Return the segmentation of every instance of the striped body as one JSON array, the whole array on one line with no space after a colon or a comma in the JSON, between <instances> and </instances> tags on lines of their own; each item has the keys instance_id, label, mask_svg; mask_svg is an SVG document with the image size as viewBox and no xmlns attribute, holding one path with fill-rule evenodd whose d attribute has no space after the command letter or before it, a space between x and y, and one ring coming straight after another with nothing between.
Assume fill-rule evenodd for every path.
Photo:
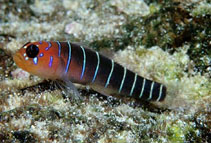
<instances>
[{"instance_id":1,"label":"striped body","mask_svg":"<svg viewBox=\"0 0 211 143\"><path fill-rule=\"evenodd\" d=\"M134 98L142 100L153 101L161 101L165 99L166 93L166 87L161 84L144 78L114 62L114 61L96 52L78 45L68 42L46 42L42 41L40 42L35 42L26 44L15 54L14 59L17 65L27 71L35 75L42 76L40 77L56 80L56 79L65 80L69 80L75 83L79 83L85 85L89 85L99 92L109 95L116 95L116 94L124 96L125 95ZM35 57L33 54L33 48L39 51ZM31 46L32 52L30 51L29 46ZM29 55L34 58L27 57ZM27 54L27 48L29 52Z\"/></svg>"}]
</instances>

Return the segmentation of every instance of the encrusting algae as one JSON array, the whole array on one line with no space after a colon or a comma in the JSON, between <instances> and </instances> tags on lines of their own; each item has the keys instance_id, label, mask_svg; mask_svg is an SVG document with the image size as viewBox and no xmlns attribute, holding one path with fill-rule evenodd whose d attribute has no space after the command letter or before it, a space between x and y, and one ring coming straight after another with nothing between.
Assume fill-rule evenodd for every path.
<instances>
[{"instance_id":1,"label":"encrusting algae","mask_svg":"<svg viewBox=\"0 0 211 143\"><path fill-rule=\"evenodd\" d=\"M0 141L6 142L127 142L210 142L211 98L210 63L209 38L211 34L209 30L210 20L209 1L185 1L173 0L166 2L117 0L107 1L75 0L51 1L24 1L0 3L0 40ZM39 40L54 41L70 41L83 43L87 46L96 50L113 53L113 60L148 79L164 83L167 87L166 101L159 103L151 103L147 105L138 104L132 101L127 102L113 98L107 98L89 89L78 86L78 90L84 101L75 101L66 97L66 93L58 88L53 83L28 74L17 68L12 59L12 55L25 43L29 41L41 41Z\"/></svg>"}]
</instances>

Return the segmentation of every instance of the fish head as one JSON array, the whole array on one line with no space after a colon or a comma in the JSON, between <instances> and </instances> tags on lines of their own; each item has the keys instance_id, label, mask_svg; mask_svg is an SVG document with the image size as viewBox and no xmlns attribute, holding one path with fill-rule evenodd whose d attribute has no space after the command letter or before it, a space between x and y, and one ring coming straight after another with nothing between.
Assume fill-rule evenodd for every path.
<instances>
[{"instance_id":1,"label":"fish head","mask_svg":"<svg viewBox=\"0 0 211 143\"><path fill-rule=\"evenodd\" d=\"M58 59L53 59L53 55L55 55L55 52L51 44L52 43L42 41L40 42L29 42L22 46L13 56L13 58L17 66L33 75L34 75L47 79L54 79L58 78L57 75L55 75L57 67L58 67Z\"/></svg>"}]
</instances>

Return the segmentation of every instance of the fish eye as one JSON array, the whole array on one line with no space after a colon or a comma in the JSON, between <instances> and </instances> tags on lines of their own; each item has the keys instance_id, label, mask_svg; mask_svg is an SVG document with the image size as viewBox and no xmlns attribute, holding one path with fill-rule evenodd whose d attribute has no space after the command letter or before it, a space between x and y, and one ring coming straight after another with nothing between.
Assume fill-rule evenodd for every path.
<instances>
[{"instance_id":1,"label":"fish eye","mask_svg":"<svg viewBox=\"0 0 211 143\"><path fill-rule=\"evenodd\" d=\"M38 46L31 44L33 45L29 45L26 49L26 53L29 58L33 58L37 56L39 52L39 50Z\"/></svg>"}]
</instances>

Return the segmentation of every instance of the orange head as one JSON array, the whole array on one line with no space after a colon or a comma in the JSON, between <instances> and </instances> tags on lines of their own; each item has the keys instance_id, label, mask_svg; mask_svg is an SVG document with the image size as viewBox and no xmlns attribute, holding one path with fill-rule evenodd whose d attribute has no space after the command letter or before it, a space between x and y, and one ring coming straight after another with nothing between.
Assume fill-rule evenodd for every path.
<instances>
[{"instance_id":1,"label":"orange head","mask_svg":"<svg viewBox=\"0 0 211 143\"><path fill-rule=\"evenodd\" d=\"M23 47L16 52L13 57L14 60L17 65L18 66L24 70L34 75L40 76L40 77L48 79L58 79L62 76L61 73L63 73L63 68L62 68L64 64L62 58L59 58L58 56L58 52L59 52L57 47L56 42L46 42L42 41L40 42L30 42L26 43Z\"/></svg>"}]
</instances>

